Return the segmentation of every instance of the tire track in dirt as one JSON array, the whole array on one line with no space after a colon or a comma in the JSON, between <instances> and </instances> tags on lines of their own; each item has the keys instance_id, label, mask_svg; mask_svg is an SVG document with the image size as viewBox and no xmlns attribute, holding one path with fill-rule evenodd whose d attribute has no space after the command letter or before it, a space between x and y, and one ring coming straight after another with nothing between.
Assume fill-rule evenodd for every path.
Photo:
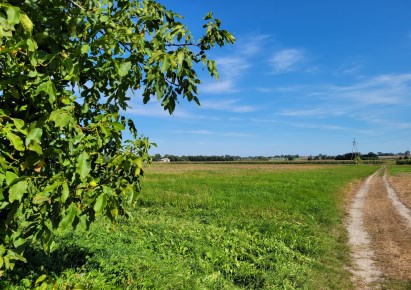
<instances>
[{"instance_id":1,"label":"tire track in dirt","mask_svg":"<svg viewBox=\"0 0 411 290\"><path fill-rule=\"evenodd\" d=\"M385 172L384 177L383 176L385 186L388 193L388 197L390 198L392 203L397 210L400 215L405 219L409 228L411 229L411 210L404 205L400 200L397 194L390 184L387 178L387 172Z\"/></svg>"},{"instance_id":2,"label":"tire track in dirt","mask_svg":"<svg viewBox=\"0 0 411 290\"><path fill-rule=\"evenodd\" d=\"M349 219L347 228L349 236L349 241L353 263L353 281L358 289L389 289L392 282L400 282L411 286L411 210L405 205L401 201L387 177L387 170L383 174L382 169L367 178L355 195L351 205Z\"/></svg>"},{"instance_id":3,"label":"tire track in dirt","mask_svg":"<svg viewBox=\"0 0 411 290\"><path fill-rule=\"evenodd\" d=\"M364 222L363 211L365 200L369 190L370 185L378 172L368 177L356 194L350 208L348 226L347 228L349 237L349 241L352 251L352 258L355 265L352 271L354 278L354 283L361 289L369 289L367 285L369 285L379 279L381 272L374 266L374 253L370 246L371 242L369 236L364 227Z\"/></svg>"}]
</instances>

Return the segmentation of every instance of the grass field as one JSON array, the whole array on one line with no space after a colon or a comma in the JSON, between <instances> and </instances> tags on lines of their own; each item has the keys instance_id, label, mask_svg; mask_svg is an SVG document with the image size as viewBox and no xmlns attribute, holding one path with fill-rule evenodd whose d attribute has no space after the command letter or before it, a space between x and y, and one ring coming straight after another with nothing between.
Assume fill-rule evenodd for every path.
<instances>
[{"instance_id":1,"label":"grass field","mask_svg":"<svg viewBox=\"0 0 411 290\"><path fill-rule=\"evenodd\" d=\"M390 174L395 175L397 175L399 173L411 173L411 165L393 165L389 167L389 170Z\"/></svg>"},{"instance_id":2,"label":"grass field","mask_svg":"<svg viewBox=\"0 0 411 290\"><path fill-rule=\"evenodd\" d=\"M60 289L185 289L352 289L347 268L349 257L343 225L344 214L343 207L346 197L348 185L373 173L379 167L373 166L323 165L212 164L154 164L146 172L140 197L132 219L122 220L114 227L101 220L92 227L90 232L61 232L50 256L46 256L36 246L29 250L31 264L20 264L19 268L0 281L0 288L21 289L33 289L35 278L45 273L54 279Z\"/></svg>"}]
</instances>

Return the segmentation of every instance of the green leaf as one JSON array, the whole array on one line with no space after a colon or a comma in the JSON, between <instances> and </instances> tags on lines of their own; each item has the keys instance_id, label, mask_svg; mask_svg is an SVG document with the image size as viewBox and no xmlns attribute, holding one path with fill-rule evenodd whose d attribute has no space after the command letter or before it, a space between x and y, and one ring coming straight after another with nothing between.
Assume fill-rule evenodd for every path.
<instances>
[{"instance_id":1,"label":"green leaf","mask_svg":"<svg viewBox=\"0 0 411 290\"><path fill-rule=\"evenodd\" d=\"M7 11L6 9L7 17L7 21L10 25L14 25L18 23L20 20L20 10L18 7L12 6L8 6Z\"/></svg>"},{"instance_id":2,"label":"green leaf","mask_svg":"<svg viewBox=\"0 0 411 290\"><path fill-rule=\"evenodd\" d=\"M13 241L13 244L15 248L17 248L23 245L27 242L26 239L22 238L18 238L18 239Z\"/></svg>"},{"instance_id":3,"label":"green leaf","mask_svg":"<svg viewBox=\"0 0 411 290\"><path fill-rule=\"evenodd\" d=\"M209 20L213 18L213 13L212 12L208 12L207 15L202 19L207 20Z\"/></svg>"},{"instance_id":4,"label":"green leaf","mask_svg":"<svg viewBox=\"0 0 411 290\"><path fill-rule=\"evenodd\" d=\"M3 183L5 179L5 174L0 172L0 188L2 188Z\"/></svg>"},{"instance_id":5,"label":"green leaf","mask_svg":"<svg viewBox=\"0 0 411 290\"><path fill-rule=\"evenodd\" d=\"M45 202L49 200L50 193L63 184L63 182L61 181L57 181L53 183L48 185L40 192L35 195L33 199L33 203L36 204L40 204Z\"/></svg>"},{"instance_id":6,"label":"green leaf","mask_svg":"<svg viewBox=\"0 0 411 290\"><path fill-rule=\"evenodd\" d=\"M11 142L14 148L19 151L24 151L25 149L24 144L21 138L17 135L8 131L10 132L7 132L6 136Z\"/></svg>"},{"instance_id":7,"label":"green leaf","mask_svg":"<svg viewBox=\"0 0 411 290\"><path fill-rule=\"evenodd\" d=\"M55 123L56 127L62 128L66 126L70 123L74 123L75 122L73 117L67 111L63 109L58 109L50 113L49 121L53 121Z\"/></svg>"},{"instance_id":8,"label":"green leaf","mask_svg":"<svg viewBox=\"0 0 411 290\"><path fill-rule=\"evenodd\" d=\"M30 38L26 41L28 48L28 50L32 52L36 51L38 47L36 42L31 38Z\"/></svg>"},{"instance_id":9,"label":"green leaf","mask_svg":"<svg viewBox=\"0 0 411 290\"><path fill-rule=\"evenodd\" d=\"M168 71L169 67L170 69L171 63L169 59L170 58L165 57L163 60L163 62L161 68L162 72L164 72Z\"/></svg>"},{"instance_id":10,"label":"green leaf","mask_svg":"<svg viewBox=\"0 0 411 290\"><path fill-rule=\"evenodd\" d=\"M30 128L30 129L26 138L25 142L26 146L28 146L32 140L37 141L39 144L41 140L41 138L43 131L41 128Z\"/></svg>"},{"instance_id":11,"label":"green leaf","mask_svg":"<svg viewBox=\"0 0 411 290\"><path fill-rule=\"evenodd\" d=\"M46 280L47 279L47 275L45 274L44 274L40 276L36 279L35 284L36 285L37 285L42 282Z\"/></svg>"},{"instance_id":12,"label":"green leaf","mask_svg":"<svg viewBox=\"0 0 411 290\"><path fill-rule=\"evenodd\" d=\"M90 48L91 47L87 44L83 44L85 45L82 45L81 50L81 54L87 54L89 52Z\"/></svg>"},{"instance_id":13,"label":"green leaf","mask_svg":"<svg viewBox=\"0 0 411 290\"><path fill-rule=\"evenodd\" d=\"M20 201L24 194L27 190L28 185L26 180L22 180L11 186L9 190L9 202L12 202L16 200Z\"/></svg>"},{"instance_id":14,"label":"green leaf","mask_svg":"<svg viewBox=\"0 0 411 290\"><path fill-rule=\"evenodd\" d=\"M20 23L22 24L23 28L25 31L26 32L31 34L31 33L33 29L33 24L29 17L26 14L22 13L21 12L20 19Z\"/></svg>"},{"instance_id":15,"label":"green leaf","mask_svg":"<svg viewBox=\"0 0 411 290\"><path fill-rule=\"evenodd\" d=\"M216 69L216 64L214 60L208 60L207 62L207 66L209 73L210 71L211 76L212 76L216 79L218 79L219 78L217 68Z\"/></svg>"},{"instance_id":16,"label":"green leaf","mask_svg":"<svg viewBox=\"0 0 411 290\"><path fill-rule=\"evenodd\" d=\"M41 192L37 193L34 197L32 201L33 203L34 204L41 204L49 200L50 192Z\"/></svg>"},{"instance_id":17,"label":"green leaf","mask_svg":"<svg viewBox=\"0 0 411 290\"><path fill-rule=\"evenodd\" d=\"M69 196L69 190L68 183L65 181L62 186L62 194L60 199L63 204L67 199Z\"/></svg>"},{"instance_id":18,"label":"green leaf","mask_svg":"<svg viewBox=\"0 0 411 290\"><path fill-rule=\"evenodd\" d=\"M24 127L25 123L23 120L16 118L14 118L12 119L15 126L18 131L20 132L24 131L23 132L25 131L21 129Z\"/></svg>"},{"instance_id":19,"label":"green leaf","mask_svg":"<svg viewBox=\"0 0 411 290\"><path fill-rule=\"evenodd\" d=\"M52 81L48 81L41 83L38 87L35 92L35 95L37 95L41 92L45 92L49 97L49 101L51 105L52 104L55 102L57 92L55 87Z\"/></svg>"},{"instance_id":20,"label":"green leaf","mask_svg":"<svg viewBox=\"0 0 411 290\"><path fill-rule=\"evenodd\" d=\"M28 150L33 151L40 155L44 154L43 153L41 145L35 140L31 140L27 147Z\"/></svg>"},{"instance_id":21,"label":"green leaf","mask_svg":"<svg viewBox=\"0 0 411 290\"><path fill-rule=\"evenodd\" d=\"M89 161L88 162L89 156L90 155L86 152L84 151L78 156L77 161L76 171L80 176L80 180L84 180L88 175L91 169L91 165Z\"/></svg>"},{"instance_id":22,"label":"green leaf","mask_svg":"<svg viewBox=\"0 0 411 290\"><path fill-rule=\"evenodd\" d=\"M6 174L6 184L9 185L16 179L19 177L13 172L9 171L7 171Z\"/></svg>"},{"instance_id":23,"label":"green leaf","mask_svg":"<svg viewBox=\"0 0 411 290\"><path fill-rule=\"evenodd\" d=\"M143 159L141 157L137 157L139 158L134 159L134 162L138 168L142 168Z\"/></svg>"},{"instance_id":24,"label":"green leaf","mask_svg":"<svg viewBox=\"0 0 411 290\"><path fill-rule=\"evenodd\" d=\"M76 204L73 203L67 208L65 216L62 219L59 225L59 227L63 230L67 228L68 226L72 225L73 222L77 212L77 209Z\"/></svg>"},{"instance_id":25,"label":"green leaf","mask_svg":"<svg viewBox=\"0 0 411 290\"><path fill-rule=\"evenodd\" d=\"M100 194L96 200L96 202L93 208L96 214L100 214L103 211L107 204L107 198L106 194L102 193L103 194Z\"/></svg>"},{"instance_id":26,"label":"green leaf","mask_svg":"<svg viewBox=\"0 0 411 290\"><path fill-rule=\"evenodd\" d=\"M131 62L125 62L121 64L118 72L119 76L122 77L126 76L129 72L131 68Z\"/></svg>"},{"instance_id":27,"label":"green leaf","mask_svg":"<svg viewBox=\"0 0 411 290\"><path fill-rule=\"evenodd\" d=\"M44 188L42 192L51 192L55 190L57 188L63 184L63 182L61 181L57 181L53 183L48 185Z\"/></svg>"},{"instance_id":28,"label":"green leaf","mask_svg":"<svg viewBox=\"0 0 411 290\"><path fill-rule=\"evenodd\" d=\"M87 230L87 215L81 215L79 218L79 228L82 230Z\"/></svg>"},{"instance_id":29,"label":"green leaf","mask_svg":"<svg viewBox=\"0 0 411 290\"><path fill-rule=\"evenodd\" d=\"M117 131L121 131L125 129L125 126L122 124L118 122L114 122L113 124L113 128Z\"/></svg>"}]
</instances>

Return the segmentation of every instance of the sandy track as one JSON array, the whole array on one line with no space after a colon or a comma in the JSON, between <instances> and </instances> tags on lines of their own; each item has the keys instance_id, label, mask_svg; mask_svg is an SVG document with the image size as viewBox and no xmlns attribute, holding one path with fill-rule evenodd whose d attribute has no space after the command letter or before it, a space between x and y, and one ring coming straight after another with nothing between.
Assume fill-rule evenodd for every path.
<instances>
[{"instance_id":1,"label":"sandy track","mask_svg":"<svg viewBox=\"0 0 411 290\"><path fill-rule=\"evenodd\" d=\"M385 171L384 177L384 181L385 187L388 193L389 198L390 198L392 203L395 207L400 215L403 217L407 224L410 229L411 229L411 211L406 205L402 203L397 194L390 184L387 178L387 174Z\"/></svg>"},{"instance_id":2,"label":"sandy track","mask_svg":"<svg viewBox=\"0 0 411 290\"><path fill-rule=\"evenodd\" d=\"M354 282L358 289L380 289L385 280L408 281L411 283L411 210L402 203L396 192L387 177L386 173L379 171L368 177L356 193L351 206L349 219L347 224L347 228L349 235L349 241L352 251Z\"/></svg>"},{"instance_id":3,"label":"sandy track","mask_svg":"<svg viewBox=\"0 0 411 290\"><path fill-rule=\"evenodd\" d=\"M369 191L369 188L377 174L375 173L369 177L368 177L356 194L352 203L350 210L350 215L347 228L349 236L349 241L352 251L352 257L354 264L353 272L354 276L354 283L360 288L366 289L370 285L379 279L381 272L374 266L374 253L371 247L371 243L369 235L365 229L364 222L364 204Z\"/></svg>"}]
</instances>

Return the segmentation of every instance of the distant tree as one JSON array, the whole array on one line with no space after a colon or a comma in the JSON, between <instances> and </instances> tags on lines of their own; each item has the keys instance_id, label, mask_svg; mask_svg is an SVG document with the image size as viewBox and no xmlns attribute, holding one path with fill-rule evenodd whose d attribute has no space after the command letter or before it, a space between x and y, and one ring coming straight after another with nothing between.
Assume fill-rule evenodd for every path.
<instances>
[{"instance_id":1,"label":"distant tree","mask_svg":"<svg viewBox=\"0 0 411 290\"><path fill-rule=\"evenodd\" d=\"M152 157L153 161L160 161L162 157L161 154L156 154Z\"/></svg>"},{"instance_id":2,"label":"distant tree","mask_svg":"<svg viewBox=\"0 0 411 290\"><path fill-rule=\"evenodd\" d=\"M338 155L333 159L338 160L351 160L355 159L356 156L360 156L360 154L354 154L350 152L351 153L346 153L342 155Z\"/></svg>"},{"instance_id":3,"label":"distant tree","mask_svg":"<svg viewBox=\"0 0 411 290\"><path fill-rule=\"evenodd\" d=\"M378 159L378 155L372 152L367 153L369 154L365 154L361 155L361 158L364 160L376 160Z\"/></svg>"}]
</instances>

